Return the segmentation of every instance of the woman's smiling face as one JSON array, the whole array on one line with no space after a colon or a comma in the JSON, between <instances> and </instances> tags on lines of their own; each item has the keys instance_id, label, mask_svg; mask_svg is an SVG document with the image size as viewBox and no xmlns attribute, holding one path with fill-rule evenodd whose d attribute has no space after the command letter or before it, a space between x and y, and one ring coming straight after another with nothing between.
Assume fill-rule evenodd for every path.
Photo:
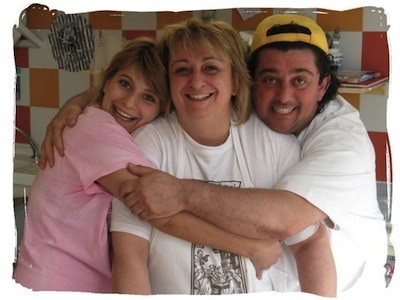
<instances>
[{"instance_id":1,"label":"woman's smiling face","mask_svg":"<svg viewBox=\"0 0 400 300\"><path fill-rule=\"evenodd\" d=\"M231 115L232 109L231 98L234 93L232 78L232 70L226 59L218 56L205 48L191 49L185 50L181 48L170 58L169 69L170 87L172 100L176 110L178 118L195 121L196 120L206 118L219 118Z\"/></svg>"},{"instance_id":2,"label":"woman's smiling face","mask_svg":"<svg viewBox=\"0 0 400 300\"><path fill-rule=\"evenodd\" d=\"M133 132L132 131L156 118L160 112L160 100L143 79L136 71L136 67L130 67L118 71L106 84L103 89L104 95L101 106L102 109L110 113L120 125L124 127L129 132Z\"/></svg>"}]
</instances>

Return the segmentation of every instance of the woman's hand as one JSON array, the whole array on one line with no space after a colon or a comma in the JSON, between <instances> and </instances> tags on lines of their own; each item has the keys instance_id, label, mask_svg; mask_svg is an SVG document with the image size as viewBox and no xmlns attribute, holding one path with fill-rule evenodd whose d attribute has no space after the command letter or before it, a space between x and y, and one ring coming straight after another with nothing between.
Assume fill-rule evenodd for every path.
<instances>
[{"instance_id":1,"label":"woman's hand","mask_svg":"<svg viewBox=\"0 0 400 300\"><path fill-rule=\"evenodd\" d=\"M76 123L78 117L83 111L85 107L89 105L91 99L94 97L95 89L93 89L86 91L71 98L59 111L46 128L46 135L41 147L41 153L38 164L41 169L45 169L47 162L51 168L53 167L55 162L54 155L54 147L61 156L64 156L64 147L62 137L62 132L66 126L73 127Z\"/></svg>"},{"instance_id":2,"label":"woman's hand","mask_svg":"<svg viewBox=\"0 0 400 300\"><path fill-rule=\"evenodd\" d=\"M62 139L62 132L66 125L71 127L75 125L77 118L82 112L82 108L78 105L73 105L71 104L61 109L48 125L46 131L46 135L41 147L41 153L38 164L41 169L45 169L47 161L50 167L54 166L55 161L54 158L54 146L58 152L62 156L64 156L64 147Z\"/></svg>"},{"instance_id":3,"label":"woman's hand","mask_svg":"<svg viewBox=\"0 0 400 300\"><path fill-rule=\"evenodd\" d=\"M263 279L262 278L263 271L269 269L272 265L276 263L283 252L280 241L277 239L272 239L260 240L252 239L248 246L252 248L251 249L248 255L256 271L256 275L259 280Z\"/></svg>"}]
</instances>

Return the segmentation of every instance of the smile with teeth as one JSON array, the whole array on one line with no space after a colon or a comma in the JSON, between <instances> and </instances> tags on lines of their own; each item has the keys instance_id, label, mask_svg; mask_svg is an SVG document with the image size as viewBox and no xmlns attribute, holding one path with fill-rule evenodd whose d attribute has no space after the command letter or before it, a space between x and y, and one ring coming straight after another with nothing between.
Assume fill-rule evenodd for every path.
<instances>
[{"instance_id":1,"label":"smile with teeth","mask_svg":"<svg viewBox=\"0 0 400 300\"><path fill-rule=\"evenodd\" d=\"M297 107L286 108L282 108L271 106L273 107L271 107L273 111L279 114L288 114L292 112Z\"/></svg>"},{"instance_id":2,"label":"smile with teeth","mask_svg":"<svg viewBox=\"0 0 400 300\"><path fill-rule=\"evenodd\" d=\"M114 107L114 110L117 115L126 120L133 120L137 119L137 118L125 112L120 110L116 107Z\"/></svg>"},{"instance_id":3,"label":"smile with teeth","mask_svg":"<svg viewBox=\"0 0 400 300\"><path fill-rule=\"evenodd\" d=\"M206 93L202 94L187 94L187 97L194 100L203 100L211 96L213 94L211 93Z\"/></svg>"}]
</instances>

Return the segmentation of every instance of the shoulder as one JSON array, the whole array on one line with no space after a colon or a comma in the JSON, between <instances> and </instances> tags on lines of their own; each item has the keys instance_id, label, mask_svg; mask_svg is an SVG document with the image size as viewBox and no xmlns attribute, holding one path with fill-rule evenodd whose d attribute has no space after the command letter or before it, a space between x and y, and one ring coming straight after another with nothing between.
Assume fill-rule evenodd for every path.
<instances>
[{"instance_id":1,"label":"shoulder","mask_svg":"<svg viewBox=\"0 0 400 300\"><path fill-rule=\"evenodd\" d=\"M291 143L297 143L296 139L293 135L289 134L285 134L274 131L268 127L265 123L262 122L256 113L252 113L249 118L247 122L239 126L242 135L253 136L254 139L267 141L271 139L278 140L285 140Z\"/></svg>"},{"instance_id":2,"label":"shoulder","mask_svg":"<svg viewBox=\"0 0 400 300\"><path fill-rule=\"evenodd\" d=\"M90 106L86 108L83 112L78 118L75 126L71 127L67 126L63 132L63 139L72 141L76 142L81 141L85 139L89 139L93 141L97 140L104 141L108 137L112 137L114 140L118 137L122 137L126 139L132 139L129 133L119 124L115 120L109 113L99 108Z\"/></svg>"},{"instance_id":3,"label":"shoulder","mask_svg":"<svg viewBox=\"0 0 400 300\"><path fill-rule=\"evenodd\" d=\"M288 134L284 134L274 131L264 124L254 112L246 123L239 126L239 134L243 147L252 149L257 152L261 151L268 151L271 153L284 153L300 152L299 144L295 136Z\"/></svg>"},{"instance_id":4,"label":"shoulder","mask_svg":"<svg viewBox=\"0 0 400 300\"><path fill-rule=\"evenodd\" d=\"M359 138L363 139L367 138L367 131L364 124L361 119L358 110L356 109L342 97L338 96L335 100L331 101L320 114L316 115L310 124L299 136L300 141L305 141L311 138L324 137L330 138L333 136L345 138L345 137L353 139L355 138L359 139Z\"/></svg>"},{"instance_id":5,"label":"shoulder","mask_svg":"<svg viewBox=\"0 0 400 300\"><path fill-rule=\"evenodd\" d=\"M176 136L177 129L179 125L176 119L175 115L172 115L170 119L166 119L161 117L159 117L151 122L142 126L134 131L131 135L136 139L142 139L143 136L150 137L148 136L156 137L161 140L168 139Z\"/></svg>"}]
</instances>

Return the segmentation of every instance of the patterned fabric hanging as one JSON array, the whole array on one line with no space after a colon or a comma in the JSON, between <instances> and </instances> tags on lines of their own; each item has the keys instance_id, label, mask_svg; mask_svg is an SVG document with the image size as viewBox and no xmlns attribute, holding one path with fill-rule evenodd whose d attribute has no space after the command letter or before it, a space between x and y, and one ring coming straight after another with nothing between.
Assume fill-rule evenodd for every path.
<instances>
[{"instance_id":1,"label":"patterned fabric hanging","mask_svg":"<svg viewBox=\"0 0 400 300\"><path fill-rule=\"evenodd\" d=\"M94 55L94 39L92 29L85 18L77 14L69 14L61 13L55 19L50 28L49 39L52 49L53 56L57 61L60 68L68 71L75 72L81 71L88 67Z\"/></svg>"}]
</instances>

